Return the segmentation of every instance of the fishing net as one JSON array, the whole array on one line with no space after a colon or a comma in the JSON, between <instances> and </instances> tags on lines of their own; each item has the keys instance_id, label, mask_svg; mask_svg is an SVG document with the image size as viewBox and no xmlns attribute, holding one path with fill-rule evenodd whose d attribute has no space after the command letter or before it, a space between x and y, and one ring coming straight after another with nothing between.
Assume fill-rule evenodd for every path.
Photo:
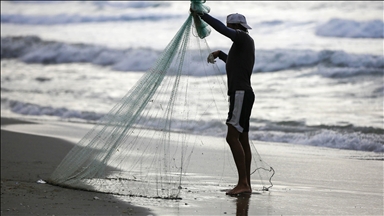
<instances>
[{"instance_id":1,"label":"fishing net","mask_svg":"<svg viewBox=\"0 0 384 216\"><path fill-rule=\"evenodd\" d=\"M207 63L206 58L211 51L204 38L209 35L210 30L207 24L197 16L190 14L184 23L154 64L131 89L77 144L66 156L47 181L51 184L78 189L123 195L159 198L179 198L183 189L196 187L200 185L208 187L212 184L221 185L227 185L236 181L237 176L231 160L231 154L224 138L216 138L204 136L201 132L225 134L226 127L224 123L227 113L227 101L225 76L216 65ZM255 148L253 148L253 171L259 173L259 177L252 179L252 183L264 189L273 186L267 182L271 176L271 169L259 156ZM200 12L209 12L209 8L203 5L204 1L191 1L191 7ZM225 173L232 173L232 177L226 177Z\"/></svg>"}]
</instances>

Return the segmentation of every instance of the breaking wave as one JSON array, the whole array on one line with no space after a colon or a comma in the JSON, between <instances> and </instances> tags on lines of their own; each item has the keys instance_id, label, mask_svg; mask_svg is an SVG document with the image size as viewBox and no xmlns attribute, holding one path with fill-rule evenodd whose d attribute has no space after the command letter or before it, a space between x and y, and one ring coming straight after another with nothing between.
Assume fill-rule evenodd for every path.
<instances>
[{"instance_id":1,"label":"breaking wave","mask_svg":"<svg viewBox=\"0 0 384 216\"><path fill-rule=\"evenodd\" d=\"M45 41L35 36L24 36L20 37L1 37L1 59L12 58L16 58L27 63L53 64L85 62L103 66L108 66L117 71L147 71L160 54L160 51L147 48L114 49L102 46L87 44L70 44L62 42L49 41ZM276 49L272 50L256 50L256 62L254 66L254 72L271 72L308 67L319 67L315 73L327 77L347 77L361 75L369 75L382 74L384 67L384 56L357 54L350 54L343 51L335 51L327 50L321 51L303 50L281 49ZM203 72L195 69L194 74L189 74L196 76L204 76ZM195 51L196 59L199 59L200 51ZM225 71L224 65L219 65L221 71ZM190 62L198 67L199 61L194 62Z\"/></svg>"},{"instance_id":2,"label":"breaking wave","mask_svg":"<svg viewBox=\"0 0 384 216\"><path fill-rule=\"evenodd\" d=\"M257 132L250 137L253 139L263 141L271 142L290 143L306 145L325 147L340 149L353 150L363 151L378 152L384 152L383 134L367 134L359 132L355 132L349 133L323 129L310 133L295 133L273 132Z\"/></svg>"},{"instance_id":3,"label":"breaking wave","mask_svg":"<svg viewBox=\"0 0 384 216\"><path fill-rule=\"evenodd\" d=\"M381 20L375 20L360 22L352 20L336 19L332 19L327 22L323 24L318 26L316 30L316 34L320 36L331 37L356 38L384 38L384 22Z\"/></svg>"},{"instance_id":4,"label":"breaking wave","mask_svg":"<svg viewBox=\"0 0 384 216\"><path fill-rule=\"evenodd\" d=\"M251 128L250 133L250 139L269 142L274 142L298 144L352 150L376 152L384 152L384 129L369 127L358 127L353 125L341 126L324 125L312 126L308 126L303 122L272 122L258 119L254 119L250 121L264 124L264 126ZM12 100L2 99L2 106L6 106L14 113L26 116L46 116L57 117L63 120L96 122L106 114L93 112L73 110L66 108L57 108L49 106L44 106ZM225 136L225 126L224 122L214 121L188 121L188 124L182 123L183 120L176 120L175 125L181 124L184 125L189 125L188 129L188 133L212 136Z\"/></svg>"},{"instance_id":5,"label":"breaking wave","mask_svg":"<svg viewBox=\"0 0 384 216\"><path fill-rule=\"evenodd\" d=\"M92 16L80 15L64 14L60 14L51 16L35 15L36 16L30 15L3 14L1 16L1 22L4 23L22 24L31 25L48 25L67 24L80 23L103 22L133 21L144 20L158 21L164 19L178 18L178 15L151 14L132 14L114 15Z\"/></svg>"}]
</instances>

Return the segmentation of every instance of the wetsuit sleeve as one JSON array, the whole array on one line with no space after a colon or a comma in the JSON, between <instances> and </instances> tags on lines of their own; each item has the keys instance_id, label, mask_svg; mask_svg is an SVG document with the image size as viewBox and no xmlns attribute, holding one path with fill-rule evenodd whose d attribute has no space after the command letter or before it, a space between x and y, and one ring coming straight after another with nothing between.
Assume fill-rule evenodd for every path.
<instances>
[{"instance_id":1,"label":"wetsuit sleeve","mask_svg":"<svg viewBox=\"0 0 384 216\"><path fill-rule=\"evenodd\" d=\"M234 41L236 36L236 30L229 28L226 26L220 21L213 17L208 14L205 14L200 17L211 26L218 32Z\"/></svg>"},{"instance_id":2,"label":"wetsuit sleeve","mask_svg":"<svg viewBox=\"0 0 384 216\"><path fill-rule=\"evenodd\" d=\"M218 55L219 59L220 59L226 63L227 58L227 54L223 53L225 52L220 51L219 53L219 57Z\"/></svg>"}]
</instances>

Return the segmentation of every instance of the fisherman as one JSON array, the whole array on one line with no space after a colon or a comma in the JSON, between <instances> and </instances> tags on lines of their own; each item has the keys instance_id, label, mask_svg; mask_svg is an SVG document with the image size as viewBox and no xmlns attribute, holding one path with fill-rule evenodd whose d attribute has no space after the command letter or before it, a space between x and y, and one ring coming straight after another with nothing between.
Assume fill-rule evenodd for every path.
<instances>
[{"instance_id":1,"label":"fisherman","mask_svg":"<svg viewBox=\"0 0 384 216\"><path fill-rule=\"evenodd\" d=\"M190 11L201 18L218 32L234 41L227 55L227 54L220 50L212 52L208 57L207 61L214 64L216 57L225 62L227 78L229 102L230 103L228 117L226 121L228 130L227 131L226 140L230 147L238 172L238 181L237 186L225 193L228 195L234 195L252 192L250 179L251 159L252 158L248 135L249 129L249 124L251 112L255 98L251 84L251 76L255 60L255 50L254 41L247 32L251 28L247 23L244 15L237 13L227 15L226 26L220 21L206 13L196 13L191 7Z\"/></svg>"}]
</instances>

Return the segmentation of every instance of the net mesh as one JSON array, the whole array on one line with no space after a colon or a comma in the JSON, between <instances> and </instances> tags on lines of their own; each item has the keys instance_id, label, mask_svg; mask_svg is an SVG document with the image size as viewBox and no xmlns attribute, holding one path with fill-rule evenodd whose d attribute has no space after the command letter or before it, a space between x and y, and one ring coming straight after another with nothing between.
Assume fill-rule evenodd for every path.
<instances>
[{"instance_id":1,"label":"net mesh","mask_svg":"<svg viewBox=\"0 0 384 216\"><path fill-rule=\"evenodd\" d=\"M227 102L225 77L217 66L206 62L206 58L211 51L204 38L209 35L210 30L206 23L190 14L182 26L154 64L131 89L77 144L66 156L47 181L51 184L78 189L131 196L166 198L179 198L183 187L199 184L223 184L228 183L224 173L231 172L236 179L236 172L225 162L231 159L231 155L224 139L202 136L199 132L204 131L223 133L227 129L224 123L228 106ZM265 181L271 178L271 168L260 157L255 148L253 148L253 162L254 172L259 174L259 178L251 180L265 189L273 185ZM204 1L191 1L191 7L209 13L209 8L203 5ZM200 164L204 164L210 168L205 168Z\"/></svg>"}]
</instances>

